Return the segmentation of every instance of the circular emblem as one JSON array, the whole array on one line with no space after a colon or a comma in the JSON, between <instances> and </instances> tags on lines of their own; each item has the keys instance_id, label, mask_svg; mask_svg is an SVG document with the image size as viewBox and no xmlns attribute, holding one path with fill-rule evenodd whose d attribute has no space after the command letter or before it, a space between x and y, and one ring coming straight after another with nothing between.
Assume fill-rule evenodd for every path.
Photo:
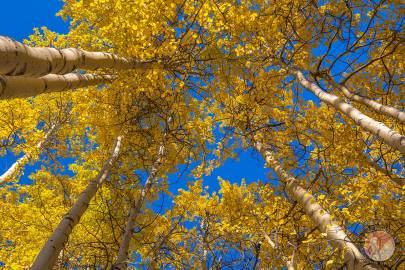
<instances>
[{"instance_id":1,"label":"circular emblem","mask_svg":"<svg viewBox=\"0 0 405 270\"><path fill-rule=\"evenodd\" d=\"M366 254L371 260L376 261L383 261L387 260L394 254L395 246L395 242L391 235L384 231L380 230L369 233L366 237L364 245L364 250Z\"/></svg>"}]
</instances>

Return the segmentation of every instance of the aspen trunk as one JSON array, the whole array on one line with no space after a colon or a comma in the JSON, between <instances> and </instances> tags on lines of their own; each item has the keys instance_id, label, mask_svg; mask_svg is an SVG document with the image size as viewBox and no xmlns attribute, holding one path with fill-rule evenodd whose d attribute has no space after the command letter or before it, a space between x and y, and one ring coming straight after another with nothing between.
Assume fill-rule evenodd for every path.
<instances>
[{"instance_id":1,"label":"aspen trunk","mask_svg":"<svg viewBox=\"0 0 405 270\"><path fill-rule=\"evenodd\" d=\"M87 187L79 196L76 202L67 214L63 218L62 220L49 238L40 252L37 256L33 264L30 269L33 270L39 270L52 269L59 254L68 240L68 238L74 228L78 223L80 219L87 209L91 200L95 195L99 188L106 179L113 165L117 159L119 154L122 142L123 136L121 135L117 137L113 151L110 157L104 164L102 169L97 176L97 177L92 180Z\"/></svg>"},{"instance_id":2,"label":"aspen trunk","mask_svg":"<svg viewBox=\"0 0 405 270\"><path fill-rule=\"evenodd\" d=\"M200 224L201 235L199 237L201 242L202 248L202 256L200 260L201 268L201 270L208 270L207 263L208 253L207 246L208 248L207 237L207 231L206 218L209 218L207 217L203 219L202 220Z\"/></svg>"},{"instance_id":3,"label":"aspen trunk","mask_svg":"<svg viewBox=\"0 0 405 270\"><path fill-rule=\"evenodd\" d=\"M345 86L341 86L341 89L345 96L353 100L363 104L378 112L384 113L386 115L398 120L401 123L405 123L405 112L403 112L393 107L385 105L383 105L375 101L350 92Z\"/></svg>"},{"instance_id":4,"label":"aspen trunk","mask_svg":"<svg viewBox=\"0 0 405 270\"><path fill-rule=\"evenodd\" d=\"M203 251L201 263L201 270L208 270L207 264L207 260L208 252L206 248L204 246Z\"/></svg>"},{"instance_id":5,"label":"aspen trunk","mask_svg":"<svg viewBox=\"0 0 405 270\"><path fill-rule=\"evenodd\" d=\"M316 225L321 232L327 234L327 239L340 248L344 252L345 260L348 265L348 269L352 269L356 270L361 269L378 269L373 266L368 264L363 256L355 245L350 240L342 228L334 223L330 215L319 205L311 194L299 185L299 181L287 173L273 156L271 152L265 149L261 143L255 141L255 147L265 158L266 162L286 184L290 194L296 201L302 205L305 212Z\"/></svg>"},{"instance_id":6,"label":"aspen trunk","mask_svg":"<svg viewBox=\"0 0 405 270\"><path fill-rule=\"evenodd\" d=\"M393 107L385 105L380 104L380 103L368 98L353 93L343 85L341 85L333 81L333 79L327 79L327 81L331 83L333 86L338 88L343 92L346 97L352 100L360 103L367 106L377 112L380 112L399 121L401 123L405 123L405 112L401 112L401 111Z\"/></svg>"},{"instance_id":7,"label":"aspen trunk","mask_svg":"<svg viewBox=\"0 0 405 270\"><path fill-rule=\"evenodd\" d=\"M102 52L90 52L74 48L63 49L59 49L44 47L30 47L6 37L0 36L0 74L12 76L22 75L27 76L37 77L49 74L64 74L72 72L76 69L93 70L104 68L110 68L118 70L129 69L146 69L153 68L157 62L151 61L142 62L131 58L120 57L113 54Z\"/></svg>"},{"instance_id":8,"label":"aspen trunk","mask_svg":"<svg viewBox=\"0 0 405 270\"><path fill-rule=\"evenodd\" d=\"M6 172L3 173L0 177L0 184L3 184L7 182L11 182L14 176L20 171L22 167L26 165L29 160L29 154L24 154L24 155L11 165Z\"/></svg>"},{"instance_id":9,"label":"aspen trunk","mask_svg":"<svg viewBox=\"0 0 405 270\"><path fill-rule=\"evenodd\" d=\"M132 238L135 225L136 219L139 214L147 195L155 183L158 171L161 164L165 149L163 142L159 148L157 157L155 161L152 166L150 173L145 183L145 186L142 188L140 196L131 208L127 224L124 232L122 238L119 250L115 264L110 268L113 270L119 270L126 269L127 265L129 246L130 242Z\"/></svg>"},{"instance_id":10,"label":"aspen trunk","mask_svg":"<svg viewBox=\"0 0 405 270\"><path fill-rule=\"evenodd\" d=\"M286 266L287 266L287 270L295 270L294 265L295 253L295 249L291 257L291 259L287 261Z\"/></svg>"},{"instance_id":11,"label":"aspen trunk","mask_svg":"<svg viewBox=\"0 0 405 270\"><path fill-rule=\"evenodd\" d=\"M282 259L286 262L287 270L294 270L294 253L289 261L286 256L282 256ZM267 242L272 248L277 250L276 244L271 240L270 236L266 233L264 229L261 229L262 233L264 237Z\"/></svg>"},{"instance_id":12,"label":"aspen trunk","mask_svg":"<svg viewBox=\"0 0 405 270\"><path fill-rule=\"evenodd\" d=\"M295 270L293 263L293 261L288 261L287 264L287 270Z\"/></svg>"},{"instance_id":13,"label":"aspen trunk","mask_svg":"<svg viewBox=\"0 0 405 270\"><path fill-rule=\"evenodd\" d=\"M262 230L262 233L264 237L270 246L274 249L276 249L276 244L271 240L270 236L266 233L264 229L260 229Z\"/></svg>"},{"instance_id":14,"label":"aspen trunk","mask_svg":"<svg viewBox=\"0 0 405 270\"><path fill-rule=\"evenodd\" d=\"M4 183L5 182L11 181L15 175L19 172L22 167L25 166L31 157L30 153L26 153L20 158L10 166L8 170L0 176L0 184ZM54 131L60 126L58 125L52 125L45 135L43 140L42 140L37 144L36 148L40 150L43 146L45 144L49 141L49 138Z\"/></svg>"},{"instance_id":15,"label":"aspen trunk","mask_svg":"<svg viewBox=\"0 0 405 270\"><path fill-rule=\"evenodd\" d=\"M116 78L116 76L110 75L103 75L85 74L71 73L64 75L56 75L52 74L41 77L40 78L4 76L0 75L0 99L24 98L38 95L43 93L58 92L105 83L110 82Z\"/></svg>"},{"instance_id":16,"label":"aspen trunk","mask_svg":"<svg viewBox=\"0 0 405 270\"><path fill-rule=\"evenodd\" d=\"M301 71L297 70L295 73L300 84L315 94L322 101L332 106L349 117L365 130L371 133L384 141L385 143L398 150L405 155L405 137L389 128L382 123L378 122L371 118L365 115L351 105L345 102L340 98L329 93L325 92L315 84L307 80Z\"/></svg>"}]
</instances>

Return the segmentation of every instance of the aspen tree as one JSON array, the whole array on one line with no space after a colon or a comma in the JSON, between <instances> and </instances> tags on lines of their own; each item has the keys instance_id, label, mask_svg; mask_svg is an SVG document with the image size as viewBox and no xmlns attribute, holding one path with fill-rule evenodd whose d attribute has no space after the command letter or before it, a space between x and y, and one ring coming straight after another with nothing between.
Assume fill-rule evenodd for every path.
<instances>
[{"instance_id":1,"label":"aspen tree","mask_svg":"<svg viewBox=\"0 0 405 270\"><path fill-rule=\"evenodd\" d=\"M357 124L367 131L371 133L379 138L392 147L396 149L405 155L405 136L404 136L389 128L382 123L378 122L371 118L365 115L361 112L351 105L345 102L337 96L330 94L324 91L319 87L315 84L310 82L304 75L301 71L298 70L294 72L300 84L311 91L324 102L332 106L343 113L350 117Z\"/></svg>"},{"instance_id":2,"label":"aspen tree","mask_svg":"<svg viewBox=\"0 0 405 270\"><path fill-rule=\"evenodd\" d=\"M389 109L368 110L369 106L359 101L359 111L341 99L345 92L338 86L325 91L315 88L322 102L320 106L312 105L295 88L287 71L296 66L304 73L316 66L316 73L340 74L357 87L368 100L380 100L392 108L402 106L401 78L403 67L400 49L402 28L399 2L332 1L323 3L303 1L272 1L264 3L245 1L152 1L147 5L141 1L92 0L84 1L67 0L62 15L71 17L71 31L65 37L69 44L61 44L59 39L55 47L82 47L90 52L70 48L63 52L70 60L66 62L58 55L62 52L51 48L28 48L4 39L3 48L2 91L8 87L6 81L22 79L4 97L28 97L48 89L42 78L53 75L57 89L68 89L71 85L62 86L63 74L47 74L78 69L112 69L120 72L106 92L90 86L86 92L69 94L77 120L72 126L71 137L89 140L78 147L72 142L56 146L58 152L73 147L59 156L66 157L99 144L110 144L110 129L129 122L132 136L126 136L126 147L108 188L111 193L125 201L125 197L137 192L133 189L134 170L144 167L147 152L156 152L160 113L172 107L181 123L173 134L173 142L166 146L164 172L173 172L176 165L199 159L204 162L193 173L199 180L233 153L236 146L247 147L251 144L247 138L258 131L274 129L271 140L283 160L279 162L264 146L259 150L293 193L288 197L282 187L266 186L259 190L253 186L223 184L220 195L209 195L200 181L174 198L176 205L173 210L161 216L146 208L137 217L146 224L139 233L133 234L134 247L121 249L140 254L144 264L148 262L148 243L156 243L160 252L156 251L150 266L196 269L210 266L214 268L254 266L279 268L294 265L298 269L331 266L325 258L339 259L330 242L335 242L343 251L347 265L358 270L363 262L352 236L337 225L326 211L338 217L342 224L359 223L367 227L378 215L382 224L401 225L400 193L387 177L402 185L393 172L400 174L403 151L403 126L390 122L385 126L378 126ZM55 226L46 219L60 214L52 199L46 180L52 179L52 174L45 175L42 169L35 178L39 184L25 197L23 187L18 195L1 186L3 200L14 202L0 208L7 219L3 224L1 255L5 255L6 267L28 267L24 260L18 265L6 256L25 257L23 245L40 242L45 238L42 228ZM81 225L97 231L93 246L88 239L71 243L70 251L83 262L64 259L56 254L39 269L50 268L53 260L68 263L71 268L110 267L120 240L119 229L127 220L126 204L107 196L99 200L97 205L105 205L109 211L94 210L99 216L90 215ZM140 76L138 67L132 67L132 59L91 51L107 51L140 59L169 59L179 65L176 71L160 69L151 63L144 63L149 71ZM17 102L12 102L2 139L10 134L18 139L20 129L29 121L13 124L13 109L21 117ZM311 196L286 170L299 170L310 179L318 170L322 177L311 182ZM215 142L215 127L229 137L214 151L215 157L211 164L206 161L210 143ZM62 221L65 232L70 233L87 206L77 206L79 217L69 215ZM178 231L172 231L174 220L178 218L204 224L205 230L178 225ZM37 202L32 211L44 221L35 223L24 200ZM323 242L318 232L312 235L310 220L328 237ZM376 172L368 160L376 160L387 169ZM79 193L87 183L83 183L67 181ZM100 161L90 154L84 156L84 168L93 160ZM40 46L52 46L53 36L49 34ZM263 233L267 232L276 249L268 241L262 245ZM43 100L36 106L46 106L46 95L29 101ZM90 256L101 246L106 256ZM78 198L87 205L91 198L84 194ZM15 151L19 149L8 140L4 145ZM296 209L291 197L305 208ZM69 235L58 242L58 248L65 244ZM291 248L290 241L294 234L297 245ZM303 76L305 85L312 87L311 82ZM209 107L213 117L204 117ZM63 189L58 199L66 199ZM236 254L237 258L227 260L227 256ZM8 205L14 212L7 215ZM35 129L35 124L29 124L29 130ZM298 245L304 237L308 242ZM24 129L21 137L29 135ZM285 69L278 59L287 64ZM398 230L398 239L404 236ZM349 124L353 119L358 125Z\"/></svg>"},{"instance_id":3,"label":"aspen tree","mask_svg":"<svg viewBox=\"0 0 405 270\"><path fill-rule=\"evenodd\" d=\"M29 161L30 157L30 153L26 153L10 166L8 170L1 175L0 176L0 184L4 184L3 183L8 181L12 181L14 176L18 173L19 170L24 167L25 164ZM43 146L47 144L49 140L51 135L59 128L59 124L53 124L49 130L46 133L43 139L36 146L37 150L42 150Z\"/></svg>"},{"instance_id":4,"label":"aspen tree","mask_svg":"<svg viewBox=\"0 0 405 270\"><path fill-rule=\"evenodd\" d=\"M48 240L36 258L30 269L34 270L51 269L59 255L60 252L68 240L70 234L79 221L81 217L88 207L90 201L95 195L100 187L109 175L112 167L118 158L121 150L123 135L119 135L116 139L113 151L108 159L103 166L96 178L92 179L86 189L81 193L76 202L69 212L65 215L60 223Z\"/></svg>"},{"instance_id":5,"label":"aspen tree","mask_svg":"<svg viewBox=\"0 0 405 270\"><path fill-rule=\"evenodd\" d=\"M294 254L295 256L294 252L290 260L288 261L286 267L287 265L287 270L292 270L296 269L294 267Z\"/></svg>"},{"instance_id":6,"label":"aspen tree","mask_svg":"<svg viewBox=\"0 0 405 270\"><path fill-rule=\"evenodd\" d=\"M148 176L145 183L144 187L142 187L141 192L139 196L133 204L130 209L128 220L122 238L120 246L115 264L111 268L112 270L117 269L126 269L127 267L128 252L129 246L136 223L136 219L139 214L144 203L147 195L151 190L156 181L157 176L159 169L161 163L164 155L164 151L165 147L163 142L159 148L158 153L156 159L151 168ZM163 136L166 137L166 132Z\"/></svg>"},{"instance_id":7,"label":"aspen tree","mask_svg":"<svg viewBox=\"0 0 405 270\"><path fill-rule=\"evenodd\" d=\"M64 75L56 75L52 74L37 78L14 76L4 76L0 75L0 99L21 98L34 96L45 93L65 91L88 86L97 85L113 81L117 77L113 75L103 75L71 73Z\"/></svg>"},{"instance_id":8,"label":"aspen tree","mask_svg":"<svg viewBox=\"0 0 405 270\"><path fill-rule=\"evenodd\" d=\"M283 258L286 262L287 270L294 270L294 260L295 252L294 252L290 259L283 257ZM266 241L273 249L275 249L277 248L275 243L272 240L269 235L264 231L266 230L261 229L261 230Z\"/></svg>"},{"instance_id":9,"label":"aspen tree","mask_svg":"<svg viewBox=\"0 0 405 270\"><path fill-rule=\"evenodd\" d=\"M69 73L77 69L89 70L106 69L124 70L131 69L149 69L156 66L156 61L147 61L143 62L132 58L126 58L118 56L114 54L103 52L89 52L84 50L73 48L60 49L44 47L31 47L18 42L4 36L0 36L0 74L10 76L20 76L41 77L50 74L59 74L61 75Z\"/></svg>"},{"instance_id":10,"label":"aspen tree","mask_svg":"<svg viewBox=\"0 0 405 270\"><path fill-rule=\"evenodd\" d=\"M220 188L218 193L209 194L200 181L190 184L188 190L180 190L179 194L174 198L175 204L171 210L164 213L168 220L176 216L180 216L183 223L187 224L190 221L196 221L168 239L169 244L162 248L161 255L161 266L168 265L175 267L182 267L176 262L181 261L186 265L192 265L195 269L212 268L225 268L229 267L238 268L247 267L256 269L281 267L286 266L291 259L293 254L288 235L294 227L294 216L301 213L300 209L292 207L285 199L275 196L270 187L262 183L253 183L247 186L243 181L240 185L231 183L225 180L220 180ZM298 269L308 266L307 262L309 258L318 256L322 251L312 243L296 253L301 256L296 263ZM274 234L263 240L262 232L280 226L280 237ZM297 226L306 226L305 216L300 215ZM270 239L271 243L277 244L276 249L267 244L266 239ZM307 231L303 230L299 234L305 238L303 234ZM293 250L298 250L299 246L295 246ZM318 250L318 254L314 254L313 250Z\"/></svg>"},{"instance_id":11,"label":"aspen tree","mask_svg":"<svg viewBox=\"0 0 405 270\"><path fill-rule=\"evenodd\" d=\"M344 85L339 84L334 81L333 78L328 77L325 79L335 87L339 89L343 92L345 96L351 100L358 102L367 106L377 112L380 112L397 120L401 123L405 123L405 112L400 111L396 108L390 106L384 105L378 102L363 96L353 93Z\"/></svg>"},{"instance_id":12,"label":"aspen tree","mask_svg":"<svg viewBox=\"0 0 405 270\"><path fill-rule=\"evenodd\" d=\"M16 109L10 109L10 114L13 116L8 120L7 115L3 115L3 124L6 124L9 120L13 122L18 110L24 110L24 113L27 118L33 122L29 125L25 125L19 128L18 132L18 139L25 142L16 145L13 150L15 156L23 152L24 154L8 167L4 173L0 177L0 184L7 182L16 182L19 173L29 161L37 161L38 157L51 145L51 139L57 138L57 132L59 132L61 127L69 122L70 118L70 106L59 99L53 99L48 101L46 106L36 106L41 101L29 102L29 108L23 107ZM7 104L11 105L15 103L22 105L22 101L12 100L14 101L3 101L3 106ZM45 124L43 129L39 129L38 125Z\"/></svg>"},{"instance_id":13,"label":"aspen tree","mask_svg":"<svg viewBox=\"0 0 405 270\"><path fill-rule=\"evenodd\" d=\"M317 226L322 233L326 233L326 236L331 242L340 247L344 255L349 269L380 269L371 265L370 265L362 254L348 237L342 228L334 223L329 213L322 208L311 194L299 185L299 181L295 178L288 174L274 157L270 151L266 149L260 142L255 142L255 147L264 157L266 162L286 184L288 189L293 197L303 206L306 213Z\"/></svg>"}]
</instances>

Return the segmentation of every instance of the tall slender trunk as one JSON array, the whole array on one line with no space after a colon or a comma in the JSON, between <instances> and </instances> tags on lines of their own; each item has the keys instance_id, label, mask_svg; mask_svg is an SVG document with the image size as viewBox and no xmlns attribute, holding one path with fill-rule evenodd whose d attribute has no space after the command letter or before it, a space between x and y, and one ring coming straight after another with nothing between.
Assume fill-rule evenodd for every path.
<instances>
[{"instance_id":1,"label":"tall slender trunk","mask_svg":"<svg viewBox=\"0 0 405 270\"><path fill-rule=\"evenodd\" d=\"M299 185L299 180L288 174L274 157L271 152L264 148L260 142L255 142L255 147L264 157L266 162L286 184L290 194L296 201L302 205L305 212L316 225L321 232L326 234L327 239L340 248L344 253L346 262L349 269L379 269L374 266L367 264L366 260L355 245L350 240L342 228L333 222L331 216L318 204L313 196L306 190Z\"/></svg>"},{"instance_id":2,"label":"tall slender trunk","mask_svg":"<svg viewBox=\"0 0 405 270\"><path fill-rule=\"evenodd\" d=\"M276 244L272 241L270 237L267 233L262 227L261 229L262 233L268 244L274 249L276 249Z\"/></svg>"},{"instance_id":3,"label":"tall slender trunk","mask_svg":"<svg viewBox=\"0 0 405 270\"><path fill-rule=\"evenodd\" d=\"M380 112L399 121L401 123L405 123L405 112L403 112L393 107L385 105L373 100L359 95L351 92L345 85L342 85L335 82L332 78L328 77L325 79L333 86L341 90L347 98L360 103L367 106L377 112Z\"/></svg>"},{"instance_id":4,"label":"tall slender trunk","mask_svg":"<svg viewBox=\"0 0 405 270\"><path fill-rule=\"evenodd\" d=\"M203 248L202 253L203 251L201 262L201 270L208 270L207 263L208 252L206 247L205 246L204 242L203 244Z\"/></svg>"},{"instance_id":5,"label":"tall slender trunk","mask_svg":"<svg viewBox=\"0 0 405 270\"><path fill-rule=\"evenodd\" d=\"M47 47L30 47L13 40L7 37L0 36L0 74L12 76L20 75L37 77L49 74L64 74L72 72L76 69L95 70L101 68L112 68L117 70L130 69L147 69L152 68L156 65L156 61L148 61L142 62L132 58L125 58L110 53L102 52L90 52L74 48L58 49Z\"/></svg>"},{"instance_id":6,"label":"tall slender trunk","mask_svg":"<svg viewBox=\"0 0 405 270\"><path fill-rule=\"evenodd\" d=\"M64 75L57 75L53 74L44 76L39 78L24 77L18 76L4 76L0 75L0 99L24 98L38 95L43 93L56 92L60 92L70 90L77 88L90 86L110 82L117 77L113 75L103 75L85 74L71 73Z\"/></svg>"},{"instance_id":7,"label":"tall slender trunk","mask_svg":"<svg viewBox=\"0 0 405 270\"><path fill-rule=\"evenodd\" d=\"M87 209L91 200L95 195L99 188L106 179L112 167L119 155L121 147L123 136L121 135L116 138L114 149L108 160L104 164L102 169L97 176L91 181L87 187L79 196L76 202L67 214L63 218L62 220L49 238L40 252L37 256L33 264L30 269L33 270L39 270L52 269L53 266L60 252L66 243L73 229L78 223L80 219Z\"/></svg>"},{"instance_id":8,"label":"tall slender trunk","mask_svg":"<svg viewBox=\"0 0 405 270\"><path fill-rule=\"evenodd\" d=\"M147 179L139 197L130 209L130 212L127 224L126 225L124 233L123 233L121 242L116 261L111 268L113 270L117 270L126 269L127 267L128 254L130 241L131 241L136 223L136 219L139 214L147 195L155 183L159 168L161 164L165 149L164 143L164 142L160 145L156 159L152 165L149 175ZM166 138L166 132L164 136Z\"/></svg>"},{"instance_id":9,"label":"tall slender trunk","mask_svg":"<svg viewBox=\"0 0 405 270\"><path fill-rule=\"evenodd\" d=\"M200 260L201 270L208 270L207 261L208 263L208 243L207 239L208 227L207 223L208 215L207 217L201 220L200 227L201 233L199 237L200 238L202 248L201 246L202 255Z\"/></svg>"},{"instance_id":10,"label":"tall slender trunk","mask_svg":"<svg viewBox=\"0 0 405 270\"><path fill-rule=\"evenodd\" d=\"M287 266L287 270L295 270L294 266L295 254L295 250L294 250L290 260L287 261L286 266Z\"/></svg>"},{"instance_id":11,"label":"tall slender trunk","mask_svg":"<svg viewBox=\"0 0 405 270\"><path fill-rule=\"evenodd\" d=\"M287 270L294 270L294 259L295 251L294 251L292 256L290 260L286 257L287 256L282 255L282 259L286 262ZM267 242L272 248L276 250L278 249L276 245L271 239L270 237L262 227L261 230L261 231L264 237Z\"/></svg>"},{"instance_id":12,"label":"tall slender trunk","mask_svg":"<svg viewBox=\"0 0 405 270\"><path fill-rule=\"evenodd\" d=\"M377 121L365 115L351 105L345 102L340 98L334 95L325 92L315 84L307 80L302 72L296 69L295 74L300 84L312 92L321 99L320 100L332 106L349 117L365 130L380 138L387 144L396 149L405 155L405 137L384 125L384 124Z\"/></svg>"},{"instance_id":13,"label":"tall slender trunk","mask_svg":"<svg viewBox=\"0 0 405 270\"><path fill-rule=\"evenodd\" d=\"M5 183L3 182L11 181L15 175L19 172L22 167L25 166L31 157L31 153L25 153L24 155L11 165L7 171L0 176L0 184ZM51 126L51 127L46 133L43 139L36 146L36 147L39 151L49 140L52 133L60 126L57 124L55 124Z\"/></svg>"}]
</instances>

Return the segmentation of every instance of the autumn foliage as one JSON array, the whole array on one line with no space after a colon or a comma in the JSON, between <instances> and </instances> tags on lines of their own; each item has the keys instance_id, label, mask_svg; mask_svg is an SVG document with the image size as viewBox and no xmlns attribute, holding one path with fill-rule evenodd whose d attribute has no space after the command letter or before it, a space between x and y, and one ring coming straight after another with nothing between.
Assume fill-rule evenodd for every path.
<instances>
[{"instance_id":1,"label":"autumn foliage","mask_svg":"<svg viewBox=\"0 0 405 270\"><path fill-rule=\"evenodd\" d=\"M0 268L15 269L357 269L404 269L405 218L403 192L405 185L405 119L403 1L304 1L152 0L64 0L64 7L58 14L70 22L69 34L55 33L46 28L39 29L22 44L6 37L0 37L0 150L2 169L0 179ZM243 151L253 153L259 164L269 168L267 179L248 179L237 184L233 179L218 179L219 190L213 191L204 179L229 159L235 159ZM366 233L380 227L393 235L397 248L389 260L377 262L367 257L363 249ZM184 182L182 189L173 189L175 180Z\"/></svg>"}]
</instances>

